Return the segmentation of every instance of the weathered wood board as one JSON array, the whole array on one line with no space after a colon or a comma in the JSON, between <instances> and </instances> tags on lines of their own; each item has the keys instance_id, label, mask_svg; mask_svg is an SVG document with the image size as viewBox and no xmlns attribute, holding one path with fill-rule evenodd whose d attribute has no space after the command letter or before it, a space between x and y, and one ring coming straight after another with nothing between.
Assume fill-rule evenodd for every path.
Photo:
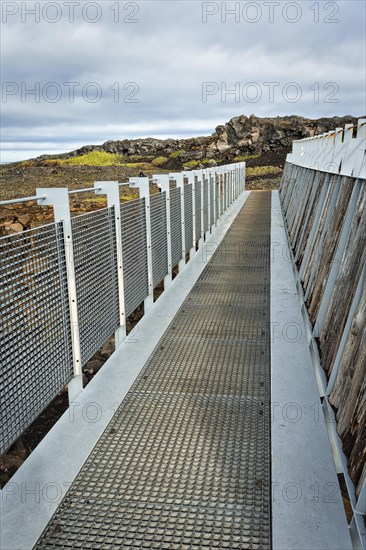
<instances>
[{"instance_id":1,"label":"weathered wood board","mask_svg":"<svg viewBox=\"0 0 366 550\"><path fill-rule=\"evenodd\" d=\"M304 273L302 282L304 290L308 290L307 306L311 323L315 324L330 272L334 261L339 261L339 268L334 288L325 320L319 339L319 348L322 365L329 379L347 321L349 313L366 259L366 182L362 185L353 217L347 243L341 259L337 250L356 179L346 176L335 176L331 178L325 174L293 165L287 173L287 182L281 193L281 200L286 207L283 212L287 218L291 242L294 254L298 259L298 269L303 268ZM328 400L336 410L337 429L343 443L343 448L348 461L349 473L359 495L366 473L366 289L364 284L362 297L352 321L352 325L342 355L334 387ZM316 219L320 215L307 260L307 266L303 265L305 251L309 244L309 237ZM325 185L329 188L320 214L320 200ZM302 183L299 188L297 178L301 178Z\"/></svg>"},{"instance_id":2,"label":"weathered wood board","mask_svg":"<svg viewBox=\"0 0 366 550\"><path fill-rule=\"evenodd\" d=\"M349 239L346 245L329 307L320 336L320 343L321 363L327 374L330 374L350 308L366 257L366 185L361 189L350 231Z\"/></svg>"},{"instance_id":3,"label":"weathered wood board","mask_svg":"<svg viewBox=\"0 0 366 550\"><path fill-rule=\"evenodd\" d=\"M334 388L329 400L337 410L337 428L343 442L344 450L349 460L349 469L351 477L359 491L361 487L362 475L366 462L366 285L365 285L359 306L354 316L349 336L344 350Z\"/></svg>"},{"instance_id":4,"label":"weathered wood board","mask_svg":"<svg viewBox=\"0 0 366 550\"><path fill-rule=\"evenodd\" d=\"M341 182L340 191L330 222L328 229L324 238L323 246L320 254L316 273L314 279L312 289L308 297L307 305L311 321L314 325L319 309L320 305L328 278L336 253L339 240L343 227L345 217L354 185L354 181L352 178L344 177Z\"/></svg>"}]
</instances>

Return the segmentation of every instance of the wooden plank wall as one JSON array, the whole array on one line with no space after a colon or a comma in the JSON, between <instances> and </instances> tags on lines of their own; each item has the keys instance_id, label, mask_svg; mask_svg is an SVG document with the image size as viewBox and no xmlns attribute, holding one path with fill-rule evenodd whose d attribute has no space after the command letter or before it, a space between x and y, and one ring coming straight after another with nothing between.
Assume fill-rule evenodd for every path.
<instances>
[{"instance_id":1,"label":"wooden plank wall","mask_svg":"<svg viewBox=\"0 0 366 550\"><path fill-rule=\"evenodd\" d=\"M285 168L280 191L281 202L289 234L289 239L300 276L310 319L316 334L321 363L329 382L334 368L335 381L327 385L328 399L336 411L337 427L348 462L350 476L359 495L366 472L366 295L365 281L366 243L366 181L298 166L287 162ZM323 300L326 313L319 321L318 317ZM355 291L362 287L361 297ZM350 315L351 307L356 312Z\"/></svg>"}]
</instances>

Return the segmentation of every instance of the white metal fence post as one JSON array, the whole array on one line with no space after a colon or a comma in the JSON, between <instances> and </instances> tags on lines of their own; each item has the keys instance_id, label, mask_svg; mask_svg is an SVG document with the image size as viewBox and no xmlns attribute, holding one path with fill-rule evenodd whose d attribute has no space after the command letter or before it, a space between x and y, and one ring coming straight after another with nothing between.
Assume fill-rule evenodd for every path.
<instances>
[{"instance_id":1,"label":"white metal fence post","mask_svg":"<svg viewBox=\"0 0 366 550\"><path fill-rule=\"evenodd\" d=\"M74 378L68 383L68 390L69 402L74 402L82 390L83 386L79 327L76 286L75 273L71 219L69 201L69 194L67 188L37 188L36 192L37 196L47 196L37 201L38 205L47 206L53 206L55 222L62 222L63 226L65 243L65 255L68 290L72 343L72 349Z\"/></svg>"},{"instance_id":2,"label":"white metal fence post","mask_svg":"<svg viewBox=\"0 0 366 550\"><path fill-rule=\"evenodd\" d=\"M216 167L213 174L215 191L215 196L214 194L215 200L215 227L217 226L220 216L220 203L219 182L219 171L218 167Z\"/></svg>"},{"instance_id":3,"label":"white metal fence post","mask_svg":"<svg viewBox=\"0 0 366 550\"><path fill-rule=\"evenodd\" d=\"M225 169L226 175L226 197L227 195L226 204L226 210L229 208L230 204L230 172L228 167L226 165Z\"/></svg>"},{"instance_id":4,"label":"white metal fence post","mask_svg":"<svg viewBox=\"0 0 366 550\"><path fill-rule=\"evenodd\" d=\"M219 185L219 217L221 218L222 215L224 210L224 188L223 175L223 171L221 167L218 173Z\"/></svg>"},{"instance_id":5,"label":"white metal fence post","mask_svg":"<svg viewBox=\"0 0 366 550\"><path fill-rule=\"evenodd\" d=\"M188 179L188 185L192 185L192 217L193 233L192 246L189 252L191 259L196 252L195 244L196 242L196 206L195 187L196 189L195 181L195 177L194 172L190 172L186 171L188 172L183 172L183 176Z\"/></svg>"},{"instance_id":6,"label":"white metal fence post","mask_svg":"<svg viewBox=\"0 0 366 550\"><path fill-rule=\"evenodd\" d=\"M207 230L205 235L205 239L206 241L209 236L211 231L211 179L209 170L204 170L204 177L207 183Z\"/></svg>"},{"instance_id":7,"label":"white metal fence post","mask_svg":"<svg viewBox=\"0 0 366 550\"><path fill-rule=\"evenodd\" d=\"M207 240L209 233L209 229L205 230L205 208L207 208L207 212L208 228L209 226L209 185L207 175L207 171L203 169L201 170L202 174L202 224L204 241ZM204 189L207 184L207 199L205 204L204 197L205 193Z\"/></svg>"},{"instance_id":8,"label":"white metal fence post","mask_svg":"<svg viewBox=\"0 0 366 550\"><path fill-rule=\"evenodd\" d=\"M241 191L244 191L246 187L246 164L244 161L242 164L242 175L241 173L242 181L242 186Z\"/></svg>"},{"instance_id":9,"label":"white metal fence post","mask_svg":"<svg viewBox=\"0 0 366 550\"><path fill-rule=\"evenodd\" d=\"M182 238L181 255L181 259L178 264L179 273L182 270L186 263L185 237L185 221L184 192L185 194L184 185L184 177L182 172L178 173L170 173L169 176L170 180L176 181L177 188L181 189L180 190L181 204L181 232Z\"/></svg>"},{"instance_id":10,"label":"white metal fence post","mask_svg":"<svg viewBox=\"0 0 366 550\"><path fill-rule=\"evenodd\" d=\"M196 170L192 173L194 173L195 177L197 177L197 183L201 181L201 203L200 212L196 212L196 217L199 216L200 218L200 235L196 236L198 237L198 247L199 249L202 245L204 241L204 209L203 211L204 205L204 190L203 171L201 170Z\"/></svg>"},{"instance_id":11,"label":"white metal fence post","mask_svg":"<svg viewBox=\"0 0 366 550\"><path fill-rule=\"evenodd\" d=\"M132 188L139 188L140 198L145 198L146 226L147 252L148 274L148 295L144 301L144 308L145 314L150 309L153 304L153 284L152 261L151 224L150 194L149 177L139 177L137 178L129 178L129 186Z\"/></svg>"},{"instance_id":12,"label":"white metal fence post","mask_svg":"<svg viewBox=\"0 0 366 550\"><path fill-rule=\"evenodd\" d=\"M116 236L117 258L118 295L119 301L119 326L115 333L115 347L118 347L126 337L126 324L125 307L124 284L123 268L122 245L121 211L120 204L119 183L116 181L100 181L94 183L95 191L96 194L103 194L107 196L107 207L114 207L115 219L115 232Z\"/></svg>"},{"instance_id":13,"label":"white metal fence post","mask_svg":"<svg viewBox=\"0 0 366 550\"><path fill-rule=\"evenodd\" d=\"M235 201L236 197L236 192L237 174L237 165L235 164L232 171L233 175L232 197L233 202Z\"/></svg>"},{"instance_id":14,"label":"white metal fence post","mask_svg":"<svg viewBox=\"0 0 366 550\"><path fill-rule=\"evenodd\" d=\"M171 231L170 208L170 189L169 174L156 174L158 175L153 175L153 179L161 190L161 192L165 192L166 202L166 213L167 229L166 227L167 235L167 252L168 268L168 272L164 279L164 290L171 284L172 280L172 259L171 236Z\"/></svg>"},{"instance_id":15,"label":"white metal fence post","mask_svg":"<svg viewBox=\"0 0 366 550\"><path fill-rule=\"evenodd\" d=\"M222 166L220 166L219 178L220 182L220 217L223 215L225 208L224 209L225 195L224 176L224 171Z\"/></svg>"},{"instance_id":16,"label":"white metal fence post","mask_svg":"<svg viewBox=\"0 0 366 550\"><path fill-rule=\"evenodd\" d=\"M224 178L225 184L225 213L229 206L229 170L227 166L225 166Z\"/></svg>"},{"instance_id":17,"label":"white metal fence post","mask_svg":"<svg viewBox=\"0 0 366 550\"><path fill-rule=\"evenodd\" d=\"M213 191L212 195L213 199L213 205L212 209L213 215L213 220L211 220L211 230L213 231L217 224L217 218L216 211L217 213L216 206L216 196L217 192L216 181L216 172L214 168L211 172L210 170L210 175L211 183Z\"/></svg>"},{"instance_id":18,"label":"white metal fence post","mask_svg":"<svg viewBox=\"0 0 366 550\"><path fill-rule=\"evenodd\" d=\"M237 163L236 166L236 185L235 194L235 198L239 198L238 197L240 193L240 163Z\"/></svg>"},{"instance_id":19,"label":"white metal fence post","mask_svg":"<svg viewBox=\"0 0 366 550\"><path fill-rule=\"evenodd\" d=\"M233 193L234 175L234 171L232 167L230 167L230 173L229 171L230 177L230 192L229 190L230 196L230 205L232 204L233 200Z\"/></svg>"}]
</instances>

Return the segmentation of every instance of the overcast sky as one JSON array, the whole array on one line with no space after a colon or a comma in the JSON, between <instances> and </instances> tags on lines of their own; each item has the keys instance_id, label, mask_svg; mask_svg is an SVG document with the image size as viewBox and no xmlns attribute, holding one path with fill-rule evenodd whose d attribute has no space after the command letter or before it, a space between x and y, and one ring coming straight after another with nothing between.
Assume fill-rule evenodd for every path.
<instances>
[{"instance_id":1,"label":"overcast sky","mask_svg":"<svg viewBox=\"0 0 366 550\"><path fill-rule=\"evenodd\" d=\"M240 114L270 116L297 114L311 118L350 114L357 116L365 115L365 1L312 1L201 2L196 0L119 2L106 0L101 2L77 1L16 2L3 0L1 4L1 78L2 163L45 154L67 151L86 144L98 144L110 139L146 137L186 137L211 134L217 126Z\"/></svg>"}]
</instances>

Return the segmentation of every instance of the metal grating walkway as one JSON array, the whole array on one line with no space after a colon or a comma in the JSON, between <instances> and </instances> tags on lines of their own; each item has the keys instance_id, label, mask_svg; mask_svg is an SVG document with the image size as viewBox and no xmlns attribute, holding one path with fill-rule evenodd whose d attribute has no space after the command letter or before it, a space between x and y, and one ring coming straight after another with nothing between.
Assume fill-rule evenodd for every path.
<instances>
[{"instance_id":1,"label":"metal grating walkway","mask_svg":"<svg viewBox=\"0 0 366 550\"><path fill-rule=\"evenodd\" d=\"M220 548L262 550L270 549L270 317L269 313L270 279L270 222L271 192L252 192L244 206L125 398L38 542L36 548L108 549L116 548L180 549Z\"/></svg>"}]
</instances>

